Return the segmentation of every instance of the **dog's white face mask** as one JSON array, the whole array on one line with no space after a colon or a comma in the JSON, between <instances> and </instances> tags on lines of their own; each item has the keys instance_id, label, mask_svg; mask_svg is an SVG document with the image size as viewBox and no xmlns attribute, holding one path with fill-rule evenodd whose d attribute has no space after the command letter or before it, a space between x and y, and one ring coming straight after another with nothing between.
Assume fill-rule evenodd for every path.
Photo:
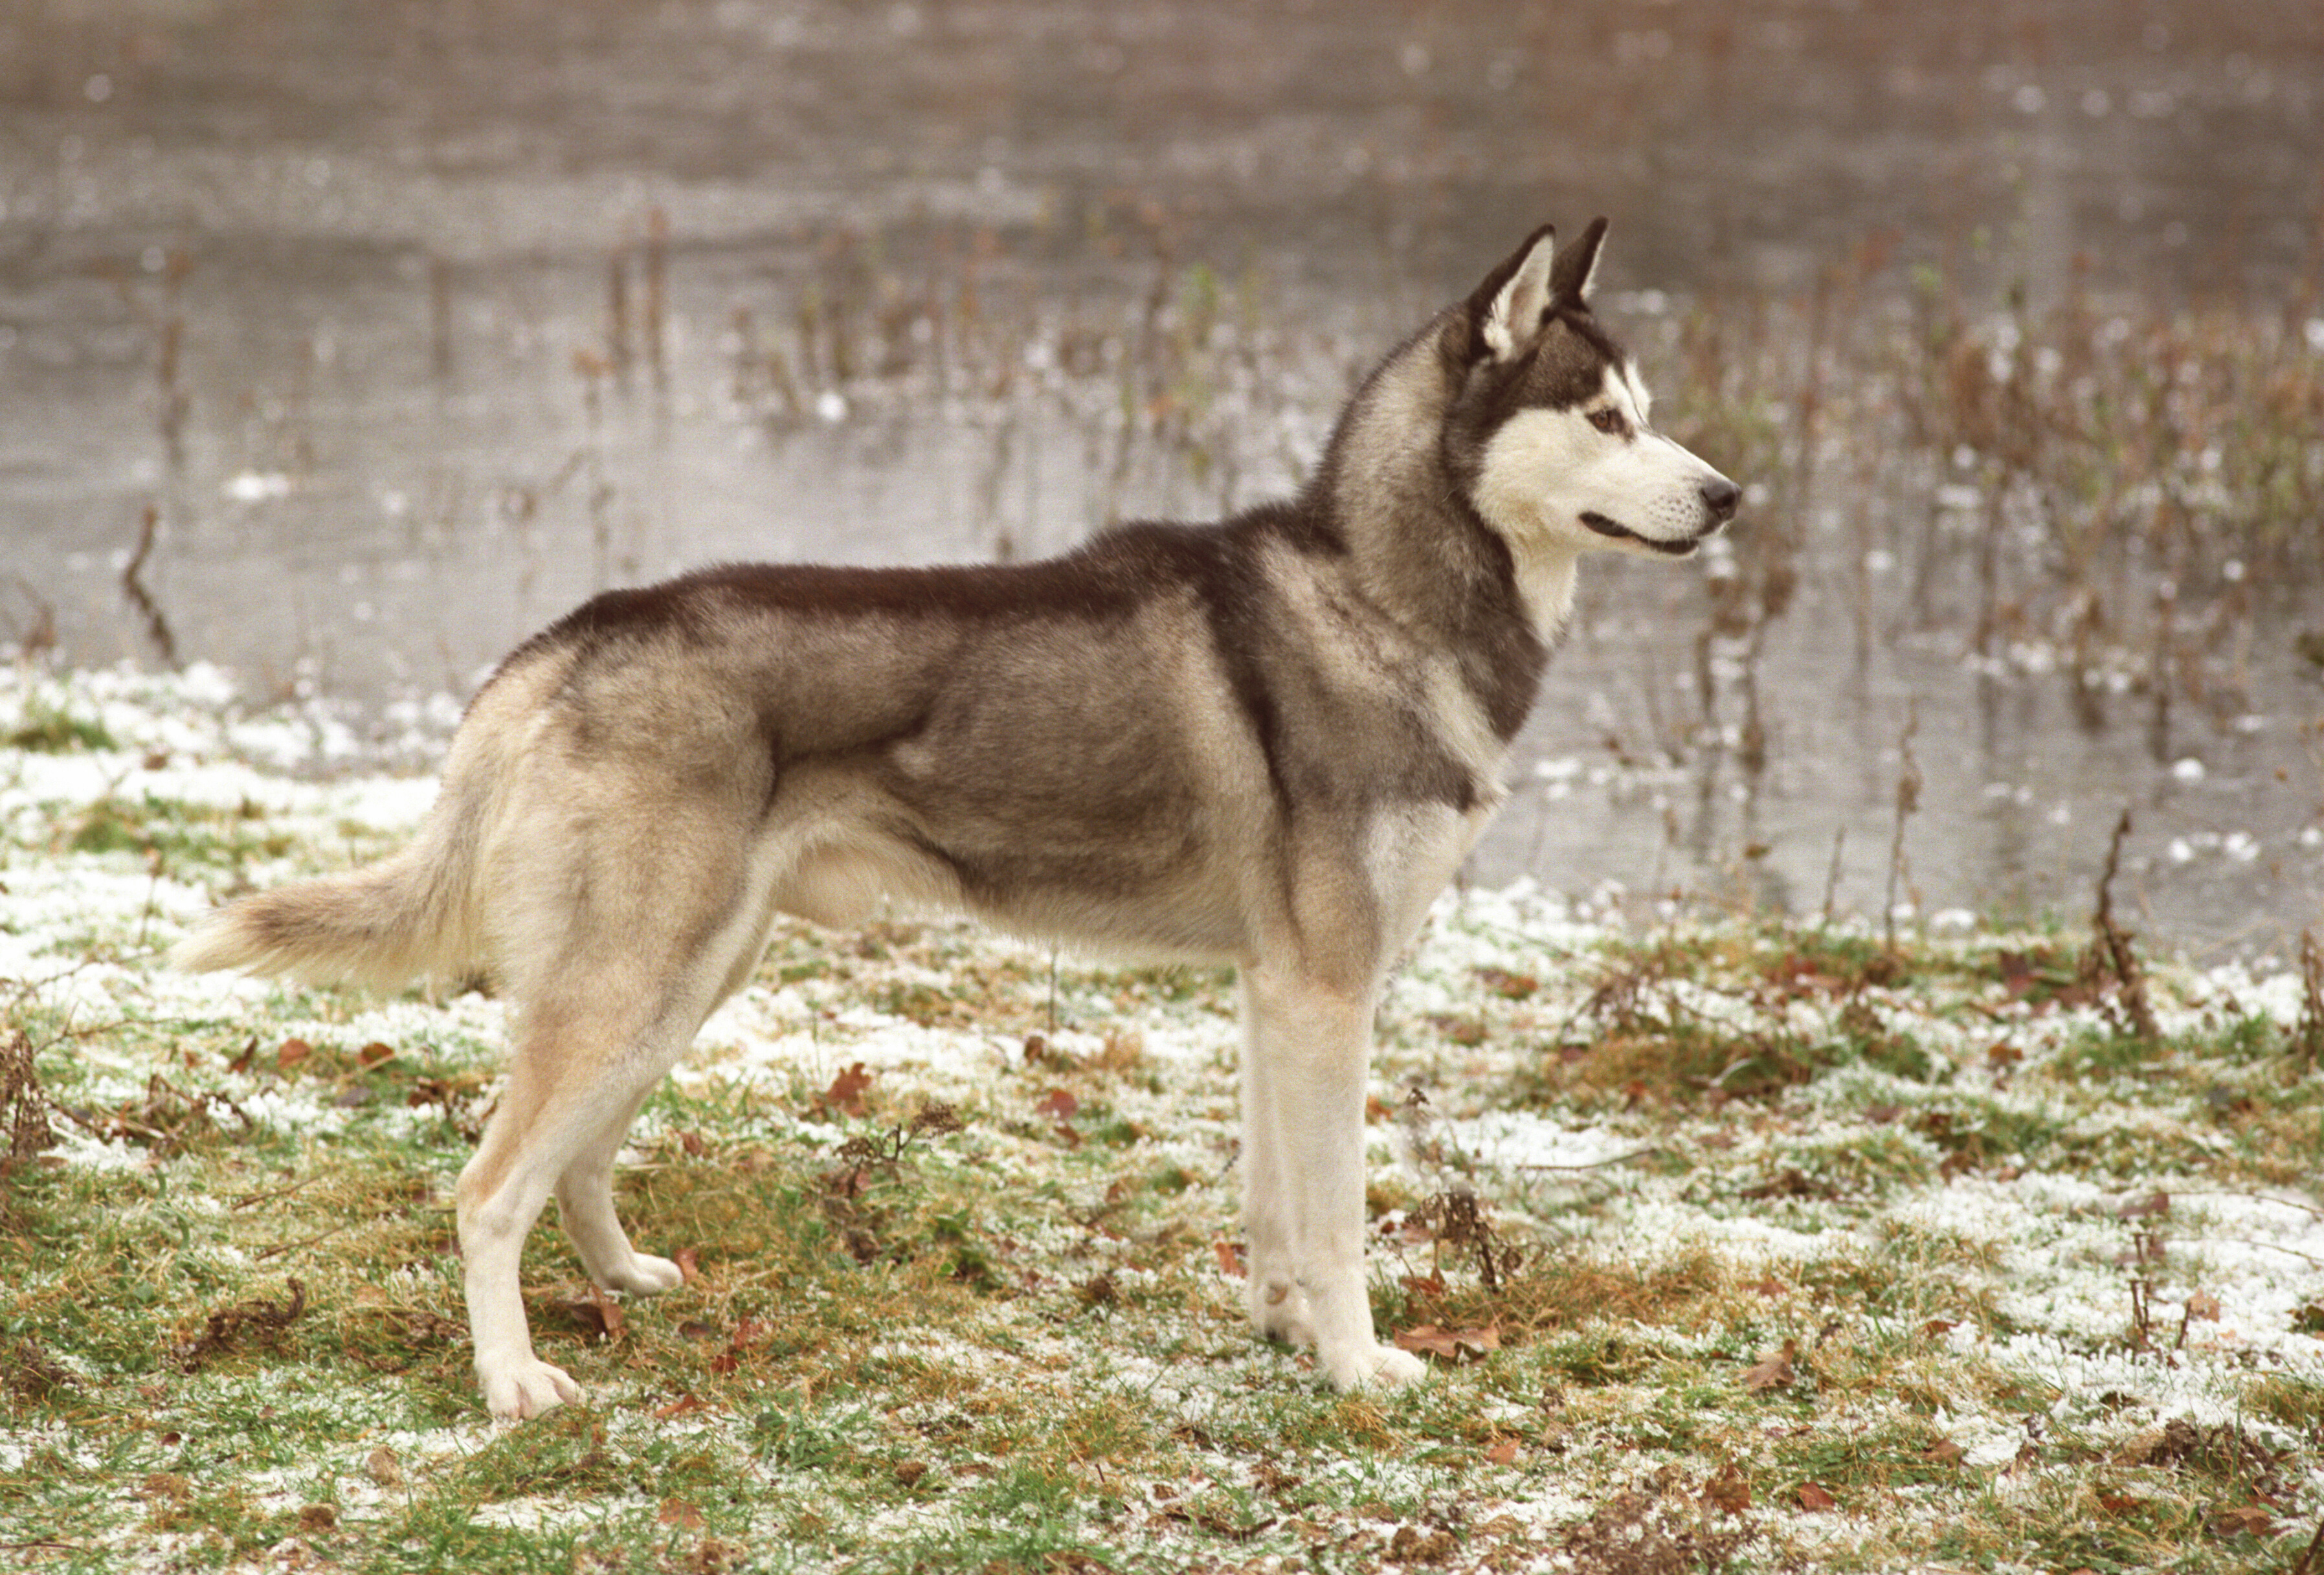
<instances>
[{"instance_id":1,"label":"dog's white face mask","mask_svg":"<svg viewBox=\"0 0 2324 1575\"><path fill-rule=\"evenodd\" d=\"M1488 447L1475 493L1480 513L1514 543L1519 540L1545 548L1562 543L1571 551L1608 548L1684 557L1732 518L1740 494L1734 484L1698 456L1649 426L1650 399L1631 364L1607 364L1598 395L1577 407L1523 409L1501 425Z\"/></svg>"},{"instance_id":2,"label":"dog's white face mask","mask_svg":"<svg viewBox=\"0 0 2324 1575\"><path fill-rule=\"evenodd\" d=\"M1536 234L1503 281L1478 297L1476 330L1490 370L1505 379L1508 410L1489 433L1472 487L1479 514L1508 540L1521 566L1601 548L1684 557L1734 517L1740 490L1708 463L1651 428L1651 398L1633 364L1596 326L1586 302L1605 228L1600 220L1572 248L1560 252L1548 231Z\"/></svg>"}]
</instances>

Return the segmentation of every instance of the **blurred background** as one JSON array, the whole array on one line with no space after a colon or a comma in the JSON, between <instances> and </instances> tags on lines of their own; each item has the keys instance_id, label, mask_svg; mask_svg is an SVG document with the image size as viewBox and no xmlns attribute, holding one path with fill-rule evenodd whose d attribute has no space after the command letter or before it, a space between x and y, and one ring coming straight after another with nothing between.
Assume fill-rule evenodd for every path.
<instances>
[{"instance_id":1,"label":"blurred background","mask_svg":"<svg viewBox=\"0 0 2324 1575\"><path fill-rule=\"evenodd\" d=\"M1361 371L1539 223L1613 219L1598 306L1658 391L1657 420L1750 488L1731 549L1696 566L1608 564L1595 576L1511 773L1518 789L1469 874L1494 884L1522 877L1634 920L1683 907L2083 923L2117 817L2130 808L2116 915L2198 954L2290 953L2324 899L2324 12L2311 1L1882 0L1176 4L856 4L830 0L12 0L0 23L0 643L41 660L227 665L252 702L327 706L358 722L382 762L420 766L493 659L592 591L724 557L925 562L1038 556L1128 516L1210 517L1297 486Z\"/></svg>"}]
</instances>

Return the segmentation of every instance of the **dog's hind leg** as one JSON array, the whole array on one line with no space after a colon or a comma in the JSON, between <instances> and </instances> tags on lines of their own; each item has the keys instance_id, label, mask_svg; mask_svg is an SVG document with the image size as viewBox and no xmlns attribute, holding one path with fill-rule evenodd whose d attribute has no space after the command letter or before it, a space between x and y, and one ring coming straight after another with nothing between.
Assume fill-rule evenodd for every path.
<instances>
[{"instance_id":1,"label":"dog's hind leg","mask_svg":"<svg viewBox=\"0 0 2324 1575\"><path fill-rule=\"evenodd\" d=\"M635 1294L654 1294L680 1284L684 1274L672 1260L637 1252L621 1224L613 1204L612 1177L615 1157L650 1090L642 1090L591 1139L558 1179L554 1190L562 1225L592 1282L602 1288Z\"/></svg>"},{"instance_id":2,"label":"dog's hind leg","mask_svg":"<svg viewBox=\"0 0 2324 1575\"><path fill-rule=\"evenodd\" d=\"M1364 1269L1363 1130L1367 1066L1375 989L1332 984L1298 967L1260 962L1243 974L1247 1022L1245 1138L1246 1216L1251 1248L1250 1290L1252 1316L1263 1333L1314 1345L1318 1363L1337 1388L1402 1384L1422 1375L1419 1359L1377 1341L1371 1320Z\"/></svg>"},{"instance_id":3,"label":"dog's hind leg","mask_svg":"<svg viewBox=\"0 0 2324 1575\"><path fill-rule=\"evenodd\" d=\"M635 1252L613 1213L610 1165L633 1112L691 1042L707 1009L680 981L647 1007L618 987L579 988L559 998L529 1006L520 1016L510 1081L477 1152L462 1173L457 1189L458 1225L476 1369L490 1411L503 1421L534 1415L580 1395L569 1376L534 1354L522 1303L519 1270L523 1241L553 1191L591 1278L613 1289L665 1290L679 1281L676 1265Z\"/></svg>"},{"instance_id":4,"label":"dog's hind leg","mask_svg":"<svg viewBox=\"0 0 2324 1575\"><path fill-rule=\"evenodd\" d=\"M666 852L655 880L540 881L538 889L603 894L576 902L546 900L530 915L540 934L556 938L517 980L511 1078L477 1153L463 1171L458 1186L459 1231L477 1373L492 1414L505 1420L532 1415L579 1395L572 1378L532 1350L518 1274L523 1239L553 1192L583 1264L598 1285L633 1292L668 1289L680 1278L675 1264L635 1252L613 1212L611 1166L634 1112L693 1039L710 1009L746 972L740 956L764 937L764 880L745 870L741 848L702 846L691 869ZM600 874L613 862L597 847L593 865Z\"/></svg>"},{"instance_id":5,"label":"dog's hind leg","mask_svg":"<svg viewBox=\"0 0 2324 1575\"><path fill-rule=\"evenodd\" d=\"M616 1116L626 1114L642 1092L635 1077L614 1084L608 1073L638 1057L646 1023L622 1012L614 1000L584 998L528 1006L518 1021L510 1077L478 1151L461 1173L456 1195L465 1285L478 1380L493 1417L513 1421L579 1398L580 1389L562 1369L539 1359L533 1349L522 1302L519 1266L524 1240L559 1177Z\"/></svg>"},{"instance_id":6,"label":"dog's hind leg","mask_svg":"<svg viewBox=\"0 0 2324 1575\"><path fill-rule=\"evenodd\" d=\"M599 1130L558 1177L554 1191L563 1228L593 1282L603 1289L647 1295L671 1289L682 1282L683 1273L672 1260L637 1251L621 1224L614 1207L612 1179L615 1157L652 1085L649 1083ZM765 945L770 916L763 894L756 896L756 919L727 926L699 955L696 967L706 978L722 957L727 960L726 976L719 982L703 1016L746 982ZM746 918L754 895L747 889L743 898Z\"/></svg>"}]
</instances>

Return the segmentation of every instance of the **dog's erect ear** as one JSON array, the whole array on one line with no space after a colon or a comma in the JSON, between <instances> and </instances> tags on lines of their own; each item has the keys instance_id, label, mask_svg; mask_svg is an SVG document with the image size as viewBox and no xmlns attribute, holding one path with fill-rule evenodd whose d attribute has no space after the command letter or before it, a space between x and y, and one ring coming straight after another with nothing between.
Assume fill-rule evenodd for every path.
<instances>
[{"instance_id":1,"label":"dog's erect ear","mask_svg":"<svg viewBox=\"0 0 2324 1575\"><path fill-rule=\"evenodd\" d=\"M1551 276L1549 289L1551 303L1557 305L1583 306L1591 288L1609 221L1602 216L1593 219L1576 243L1558 253Z\"/></svg>"},{"instance_id":2,"label":"dog's erect ear","mask_svg":"<svg viewBox=\"0 0 2324 1575\"><path fill-rule=\"evenodd\" d=\"M1467 303L1472 345L1497 358L1508 359L1532 339L1551 300L1553 264L1559 255L1555 247L1554 226L1545 225L1536 230L1520 248L1487 275Z\"/></svg>"}]
</instances>

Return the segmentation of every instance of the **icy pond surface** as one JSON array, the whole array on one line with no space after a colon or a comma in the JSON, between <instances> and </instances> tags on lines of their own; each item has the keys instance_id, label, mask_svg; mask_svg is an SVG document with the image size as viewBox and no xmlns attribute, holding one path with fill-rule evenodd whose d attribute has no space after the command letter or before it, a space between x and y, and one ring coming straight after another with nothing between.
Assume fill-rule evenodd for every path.
<instances>
[{"instance_id":1,"label":"icy pond surface","mask_svg":"<svg viewBox=\"0 0 2324 1575\"><path fill-rule=\"evenodd\" d=\"M1206 517L1293 486L1357 374L1541 219L1614 218L1600 304L1680 419L1691 396L1672 326L1705 305L1764 336L1764 303L1812 300L1870 250L1897 260L1831 313L1886 310L1914 268L1993 304L2241 302L2323 356L2315 173L2324 159L2324 16L2304 0L2114 6L1808 5L1748 17L1711 6L1614 5L881 5L742 0L262 8L143 1L100 8L32 5L0 22L0 642L51 643L72 664L163 660L160 630L124 590L131 566L177 658L224 663L254 696L320 692L392 731L389 705L463 695L498 653L592 591L721 557L937 561L1056 551L1119 516ZM1966 909L2083 918L2116 815L2135 812L2116 902L2135 925L2196 950L2287 952L2324 893L2324 669L2295 653L2324 616L2324 586L2263 585L2209 688L2159 708L2128 670L2072 693L2053 641L1971 640L1956 599L1925 618L1915 548L1980 516L1974 475L1947 483L1940 518L1907 520L1840 463L1802 515L1798 594L1754 649L1704 635L1704 566L1617 566L1595 578L1511 773L1518 789L1471 872L1580 894L1877 913L1895 889L1924 923ZM1906 727L1923 788L1893 857ZM1760 413L1796 422L1795 387Z\"/></svg>"}]
</instances>

